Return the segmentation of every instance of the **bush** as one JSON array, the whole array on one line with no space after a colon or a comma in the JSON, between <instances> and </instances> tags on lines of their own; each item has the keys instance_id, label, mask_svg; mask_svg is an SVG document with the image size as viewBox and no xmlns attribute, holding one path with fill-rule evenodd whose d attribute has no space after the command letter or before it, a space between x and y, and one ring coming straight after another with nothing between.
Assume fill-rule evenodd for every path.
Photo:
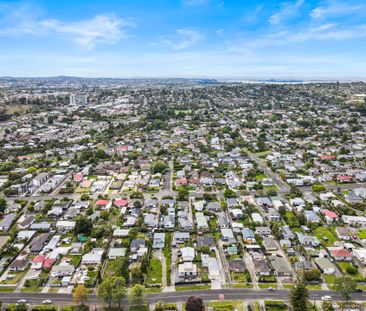
<instances>
[{"instance_id":1,"label":"bush","mask_svg":"<svg viewBox=\"0 0 366 311\"><path fill-rule=\"evenodd\" d=\"M347 274L352 275L356 275L358 273L358 269L356 267L352 266L347 266L346 269Z\"/></svg>"}]
</instances>

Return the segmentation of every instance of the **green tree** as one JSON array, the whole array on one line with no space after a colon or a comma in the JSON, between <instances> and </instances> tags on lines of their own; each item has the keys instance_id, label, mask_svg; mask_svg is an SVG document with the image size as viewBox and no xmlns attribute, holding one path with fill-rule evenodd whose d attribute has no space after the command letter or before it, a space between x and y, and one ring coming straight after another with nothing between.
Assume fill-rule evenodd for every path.
<instances>
[{"instance_id":1,"label":"green tree","mask_svg":"<svg viewBox=\"0 0 366 311\"><path fill-rule=\"evenodd\" d=\"M0 212L3 213L5 211L7 204L6 200L4 199L6 198L0 197Z\"/></svg>"},{"instance_id":2,"label":"green tree","mask_svg":"<svg viewBox=\"0 0 366 311\"><path fill-rule=\"evenodd\" d=\"M347 303L351 298L351 293L355 292L356 288L356 283L354 279L351 278L353 277L347 276L340 276L342 277L338 277L335 281L335 289L346 301Z\"/></svg>"},{"instance_id":3,"label":"green tree","mask_svg":"<svg viewBox=\"0 0 366 311\"><path fill-rule=\"evenodd\" d=\"M84 305L87 300L87 291L84 285L82 284L78 284L73 294L73 299L75 304L77 305L81 304Z\"/></svg>"},{"instance_id":4,"label":"green tree","mask_svg":"<svg viewBox=\"0 0 366 311\"><path fill-rule=\"evenodd\" d=\"M111 276L113 277L105 278L100 284L98 288L98 296L101 300L107 304L110 309L114 303L116 305L120 308L121 305L126 293L125 284L125 280L123 277Z\"/></svg>"},{"instance_id":5,"label":"green tree","mask_svg":"<svg viewBox=\"0 0 366 311\"><path fill-rule=\"evenodd\" d=\"M180 189L179 191L176 199L178 200L176 201L184 201L188 199L189 191L186 189Z\"/></svg>"},{"instance_id":6,"label":"green tree","mask_svg":"<svg viewBox=\"0 0 366 311\"><path fill-rule=\"evenodd\" d=\"M155 306L154 311L165 311L165 309L164 304L160 301L158 301Z\"/></svg>"},{"instance_id":7,"label":"green tree","mask_svg":"<svg viewBox=\"0 0 366 311\"><path fill-rule=\"evenodd\" d=\"M193 296L189 297L186 303L185 310L188 311L204 311L205 309L204 303L201 297L198 297Z\"/></svg>"},{"instance_id":8,"label":"green tree","mask_svg":"<svg viewBox=\"0 0 366 311\"><path fill-rule=\"evenodd\" d=\"M236 197L236 193L232 190L230 189L226 189L224 192L224 197L227 198L234 198Z\"/></svg>"},{"instance_id":9,"label":"green tree","mask_svg":"<svg viewBox=\"0 0 366 311\"><path fill-rule=\"evenodd\" d=\"M139 284L133 286L129 294L129 304L133 306L141 306L145 304L145 299L144 286L143 286Z\"/></svg>"},{"instance_id":10,"label":"green tree","mask_svg":"<svg viewBox=\"0 0 366 311\"><path fill-rule=\"evenodd\" d=\"M291 289L290 292L290 303L294 311L306 311L307 309L307 305L309 294L304 281L304 277L301 273L297 278L295 283Z\"/></svg>"},{"instance_id":11,"label":"green tree","mask_svg":"<svg viewBox=\"0 0 366 311\"><path fill-rule=\"evenodd\" d=\"M91 220L91 219L88 218L83 216L81 216L77 218L75 223L74 232L75 235L81 234L90 235L91 232L93 228L93 224Z\"/></svg>"},{"instance_id":12,"label":"green tree","mask_svg":"<svg viewBox=\"0 0 366 311\"><path fill-rule=\"evenodd\" d=\"M154 174L159 173L164 173L168 167L167 163L163 161L159 160L155 162L154 162L151 168L151 169Z\"/></svg>"}]
</instances>

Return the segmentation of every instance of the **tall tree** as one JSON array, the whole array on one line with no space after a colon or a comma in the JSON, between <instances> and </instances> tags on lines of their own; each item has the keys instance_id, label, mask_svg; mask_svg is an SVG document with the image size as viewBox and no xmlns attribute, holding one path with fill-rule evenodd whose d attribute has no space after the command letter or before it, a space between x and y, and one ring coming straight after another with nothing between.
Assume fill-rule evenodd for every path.
<instances>
[{"instance_id":1,"label":"tall tree","mask_svg":"<svg viewBox=\"0 0 366 311\"><path fill-rule=\"evenodd\" d=\"M5 211L7 204L6 200L4 199L6 198L0 197L0 212L3 213Z\"/></svg>"},{"instance_id":2,"label":"tall tree","mask_svg":"<svg viewBox=\"0 0 366 311\"><path fill-rule=\"evenodd\" d=\"M73 299L75 304L77 305L81 304L84 305L87 300L87 291L84 285L82 284L78 284L73 294Z\"/></svg>"},{"instance_id":3,"label":"tall tree","mask_svg":"<svg viewBox=\"0 0 366 311\"><path fill-rule=\"evenodd\" d=\"M123 301L124 300L126 296L125 279L122 277L115 277L113 282L114 284L112 291L112 299L113 303L117 306L118 309L121 309Z\"/></svg>"},{"instance_id":4,"label":"tall tree","mask_svg":"<svg viewBox=\"0 0 366 311\"><path fill-rule=\"evenodd\" d=\"M354 279L351 278L353 277L347 276L340 276L342 277L338 277L335 281L335 289L346 301L347 303L351 298L351 293L355 292L356 288L356 283Z\"/></svg>"},{"instance_id":5,"label":"tall tree","mask_svg":"<svg viewBox=\"0 0 366 311\"><path fill-rule=\"evenodd\" d=\"M294 311L306 311L307 309L307 305L309 294L304 281L304 277L303 274L299 274L294 285L293 286L290 291L290 303Z\"/></svg>"},{"instance_id":6,"label":"tall tree","mask_svg":"<svg viewBox=\"0 0 366 311\"><path fill-rule=\"evenodd\" d=\"M185 310L188 311L204 311L205 309L203 299L199 297L192 296L190 297L189 297L186 303Z\"/></svg>"},{"instance_id":7,"label":"tall tree","mask_svg":"<svg viewBox=\"0 0 366 311\"><path fill-rule=\"evenodd\" d=\"M101 300L107 304L110 309L114 303L116 305L120 308L126 293L125 284L125 279L122 277L113 276L111 277L105 278L100 284L98 288L98 296Z\"/></svg>"},{"instance_id":8,"label":"tall tree","mask_svg":"<svg viewBox=\"0 0 366 311\"><path fill-rule=\"evenodd\" d=\"M129 304L133 306L141 306L145 304L145 299L144 288L142 285L138 284L134 286L133 286L130 292L129 297Z\"/></svg>"}]
</instances>

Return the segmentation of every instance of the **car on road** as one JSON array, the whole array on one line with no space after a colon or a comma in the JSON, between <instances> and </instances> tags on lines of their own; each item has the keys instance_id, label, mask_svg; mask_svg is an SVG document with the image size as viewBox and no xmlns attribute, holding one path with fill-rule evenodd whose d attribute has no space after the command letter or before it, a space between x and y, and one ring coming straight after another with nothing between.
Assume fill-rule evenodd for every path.
<instances>
[{"instance_id":1,"label":"car on road","mask_svg":"<svg viewBox=\"0 0 366 311\"><path fill-rule=\"evenodd\" d=\"M52 304L52 300L48 299L47 300L43 300L42 303L45 304Z\"/></svg>"},{"instance_id":2,"label":"car on road","mask_svg":"<svg viewBox=\"0 0 366 311\"><path fill-rule=\"evenodd\" d=\"M18 306L20 304L26 304L27 302L27 300L25 299L21 299L17 301Z\"/></svg>"},{"instance_id":3,"label":"car on road","mask_svg":"<svg viewBox=\"0 0 366 311\"><path fill-rule=\"evenodd\" d=\"M159 261L162 261L162 257L160 255L158 258Z\"/></svg>"},{"instance_id":4,"label":"car on road","mask_svg":"<svg viewBox=\"0 0 366 311\"><path fill-rule=\"evenodd\" d=\"M328 295L324 295L326 296L322 296L321 299L323 301L331 301L332 299L332 297Z\"/></svg>"},{"instance_id":5,"label":"car on road","mask_svg":"<svg viewBox=\"0 0 366 311\"><path fill-rule=\"evenodd\" d=\"M269 287L268 290L271 291L275 291L275 288L271 287Z\"/></svg>"},{"instance_id":6,"label":"car on road","mask_svg":"<svg viewBox=\"0 0 366 311\"><path fill-rule=\"evenodd\" d=\"M209 276L210 281L211 280L215 280L215 276Z\"/></svg>"}]
</instances>

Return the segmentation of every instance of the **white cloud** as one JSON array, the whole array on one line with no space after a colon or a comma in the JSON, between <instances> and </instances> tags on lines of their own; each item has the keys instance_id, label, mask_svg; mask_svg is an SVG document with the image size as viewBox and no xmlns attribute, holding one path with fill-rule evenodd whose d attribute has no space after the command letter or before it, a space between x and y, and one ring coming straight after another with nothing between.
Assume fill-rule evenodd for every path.
<instances>
[{"instance_id":1,"label":"white cloud","mask_svg":"<svg viewBox=\"0 0 366 311\"><path fill-rule=\"evenodd\" d=\"M80 45L87 48L93 48L97 43L111 44L115 43L125 35L125 29L122 27L134 27L135 25L131 22L125 21L121 19L110 16L102 15L98 15L91 19L73 22L64 22L53 19L40 21L39 23L41 27L52 32L66 36Z\"/></svg>"},{"instance_id":2,"label":"white cloud","mask_svg":"<svg viewBox=\"0 0 366 311\"><path fill-rule=\"evenodd\" d=\"M284 19L292 17L296 15L302 5L304 1L305 0L297 0L294 2L285 2L281 3L281 8L279 11L274 14L270 16L269 21L270 24L275 25L281 23Z\"/></svg>"},{"instance_id":3,"label":"white cloud","mask_svg":"<svg viewBox=\"0 0 366 311\"><path fill-rule=\"evenodd\" d=\"M178 39L172 39L171 36L167 37L162 37L160 41L160 42L169 46L173 49L175 50L179 50L186 49L195 45L199 43L203 40L203 35L199 32L195 30L184 28L180 29L176 29L176 34L178 35Z\"/></svg>"},{"instance_id":4,"label":"white cloud","mask_svg":"<svg viewBox=\"0 0 366 311\"><path fill-rule=\"evenodd\" d=\"M311 17L316 19L321 18L333 17L338 16L351 14L360 12L364 12L366 8L366 5L362 4L350 4L335 2L331 2L327 4L320 6L312 10L311 15Z\"/></svg>"},{"instance_id":5,"label":"white cloud","mask_svg":"<svg viewBox=\"0 0 366 311\"><path fill-rule=\"evenodd\" d=\"M118 18L112 15L97 15L92 18L83 20L67 21L43 17L42 10L36 7L34 8L28 4L14 5L7 4L5 5L0 5L0 35L5 36L32 35L36 36L59 35L78 44L83 47L89 49L98 44L111 44L115 43L120 39L126 36L128 28L137 27L131 20Z\"/></svg>"},{"instance_id":6,"label":"white cloud","mask_svg":"<svg viewBox=\"0 0 366 311\"><path fill-rule=\"evenodd\" d=\"M293 30L289 31L287 30L279 32L275 32L266 34L261 37L249 38L243 37L228 43L228 47L229 51L239 53L253 53L253 51L258 51L270 47L282 47L290 45L293 46L297 43L305 42L326 41L330 42L343 41L355 39L366 38L366 24L356 25L358 26L346 27L333 23L329 23L314 27L307 27L304 29L296 31Z\"/></svg>"}]
</instances>

